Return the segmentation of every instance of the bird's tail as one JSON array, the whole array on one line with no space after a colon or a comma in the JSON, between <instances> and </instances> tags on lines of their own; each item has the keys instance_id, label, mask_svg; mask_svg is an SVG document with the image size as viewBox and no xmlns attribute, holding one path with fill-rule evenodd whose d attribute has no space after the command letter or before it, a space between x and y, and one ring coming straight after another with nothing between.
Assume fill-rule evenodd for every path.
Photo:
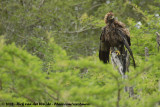
<instances>
[{"instance_id":1,"label":"bird's tail","mask_svg":"<svg viewBox=\"0 0 160 107\"><path fill-rule=\"evenodd\" d=\"M125 46L129 52L133 60L134 67L136 67L135 61L133 55L132 50L131 50L129 45L126 39L124 34L123 34L121 30L117 29L118 34L123 38L123 42Z\"/></svg>"}]
</instances>

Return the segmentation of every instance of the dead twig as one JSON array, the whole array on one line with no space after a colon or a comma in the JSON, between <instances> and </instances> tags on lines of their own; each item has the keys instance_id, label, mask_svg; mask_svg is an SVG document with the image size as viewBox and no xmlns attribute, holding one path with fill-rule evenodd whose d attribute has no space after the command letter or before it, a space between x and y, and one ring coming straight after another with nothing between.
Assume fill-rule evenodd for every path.
<instances>
[{"instance_id":1,"label":"dead twig","mask_svg":"<svg viewBox=\"0 0 160 107\"><path fill-rule=\"evenodd\" d=\"M71 34L84 32L89 30L98 29L101 27L96 27L94 28L90 28L82 29L75 31L54 31L54 33L66 33Z\"/></svg>"},{"instance_id":2,"label":"dead twig","mask_svg":"<svg viewBox=\"0 0 160 107\"><path fill-rule=\"evenodd\" d=\"M156 42L157 40L157 44L158 52L159 52L160 40L160 35L157 31L156 33L157 35Z\"/></svg>"}]
</instances>

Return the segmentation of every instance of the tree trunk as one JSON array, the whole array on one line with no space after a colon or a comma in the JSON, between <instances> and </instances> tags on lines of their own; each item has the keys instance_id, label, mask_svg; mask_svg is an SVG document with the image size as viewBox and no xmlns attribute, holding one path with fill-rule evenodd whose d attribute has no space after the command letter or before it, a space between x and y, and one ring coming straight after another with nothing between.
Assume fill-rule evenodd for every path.
<instances>
[{"instance_id":1,"label":"tree trunk","mask_svg":"<svg viewBox=\"0 0 160 107\"><path fill-rule=\"evenodd\" d=\"M146 46L145 48L145 61L148 61L149 54L149 50Z\"/></svg>"},{"instance_id":2,"label":"tree trunk","mask_svg":"<svg viewBox=\"0 0 160 107\"><path fill-rule=\"evenodd\" d=\"M157 40L157 44L158 52L159 52L160 40L160 35L157 31L156 33L157 35L156 42Z\"/></svg>"}]
</instances>

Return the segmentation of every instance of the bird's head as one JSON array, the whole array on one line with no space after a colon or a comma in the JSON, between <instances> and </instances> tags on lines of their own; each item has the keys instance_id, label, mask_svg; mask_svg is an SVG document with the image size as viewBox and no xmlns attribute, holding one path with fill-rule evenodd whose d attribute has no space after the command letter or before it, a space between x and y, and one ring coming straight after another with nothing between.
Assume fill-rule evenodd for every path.
<instances>
[{"instance_id":1,"label":"bird's head","mask_svg":"<svg viewBox=\"0 0 160 107\"><path fill-rule=\"evenodd\" d=\"M111 12L110 12L106 14L104 19L106 24L109 23L115 22L114 21L114 14Z\"/></svg>"}]
</instances>

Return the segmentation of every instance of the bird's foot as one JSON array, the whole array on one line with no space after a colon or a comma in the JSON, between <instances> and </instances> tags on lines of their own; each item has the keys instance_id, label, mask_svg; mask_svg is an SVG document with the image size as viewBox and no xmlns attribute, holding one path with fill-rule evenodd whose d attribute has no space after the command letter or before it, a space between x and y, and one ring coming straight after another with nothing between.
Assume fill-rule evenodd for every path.
<instances>
[{"instance_id":1,"label":"bird's foot","mask_svg":"<svg viewBox=\"0 0 160 107\"><path fill-rule=\"evenodd\" d=\"M120 55L120 51L117 50L115 51L117 55Z\"/></svg>"}]
</instances>

